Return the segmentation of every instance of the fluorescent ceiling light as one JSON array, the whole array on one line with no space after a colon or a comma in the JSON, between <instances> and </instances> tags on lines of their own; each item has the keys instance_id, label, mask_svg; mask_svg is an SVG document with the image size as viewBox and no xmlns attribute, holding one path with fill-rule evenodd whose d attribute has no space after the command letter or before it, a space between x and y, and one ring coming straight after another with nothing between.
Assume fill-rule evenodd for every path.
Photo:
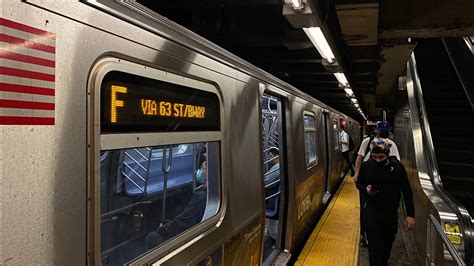
<instances>
[{"instance_id":1,"label":"fluorescent ceiling light","mask_svg":"<svg viewBox=\"0 0 474 266\"><path fill-rule=\"evenodd\" d=\"M335 57L327 41L322 32L320 27L313 27L309 28L303 28L304 32L308 35L309 38L320 54L322 58L324 58L330 62L332 62L331 63L335 61Z\"/></svg>"},{"instance_id":2,"label":"fluorescent ceiling light","mask_svg":"<svg viewBox=\"0 0 474 266\"><path fill-rule=\"evenodd\" d=\"M346 88L344 89L347 95L351 97L354 96L353 90L351 89Z\"/></svg>"},{"instance_id":3,"label":"fluorescent ceiling light","mask_svg":"<svg viewBox=\"0 0 474 266\"><path fill-rule=\"evenodd\" d=\"M344 74L345 73L333 73L336 78L339 82L341 84L344 86L345 86L349 83L348 82Z\"/></svg>"},{"instance_id":4,"label":"fluorescent ceiling light","mask_svg":"<svg viewBox=\"0 0 474 266\"><path fill-rule=\"evenodd\" d=\"M302 5L301 0L292 0L293 8L297 9L301 9L302 7Z\"/></svg>"},{"instance_id":5,"label":"fluorescent ceiling light","mask_svg":"<svg viewBox=\"0 0 474 266\"><path fill-rule=\"evenodd\" d=\"M351 98L351 100L353 103L357 103L357 99L355 98Z\"/></svg>"}]
</instances>

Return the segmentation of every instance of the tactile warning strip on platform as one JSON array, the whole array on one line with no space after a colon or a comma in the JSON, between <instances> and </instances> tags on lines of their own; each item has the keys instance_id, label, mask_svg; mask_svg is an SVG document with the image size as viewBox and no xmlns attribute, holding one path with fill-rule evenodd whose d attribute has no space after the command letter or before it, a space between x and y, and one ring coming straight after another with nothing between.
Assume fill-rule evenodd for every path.
<instances>
[{"instance_id":1,"label":"tactile warning strip on platform","mask_svg":"<svg viewBox=\"0 0 474 266\"><path fill-rule=\"evenodd\" d=\"M309 238L295 264L296 265L352 265L356 266L358 262L359 234L359 204L358 191L351 176L347 176L344 182L339 189L329 205Z\"/></svg>"}]
</instances>

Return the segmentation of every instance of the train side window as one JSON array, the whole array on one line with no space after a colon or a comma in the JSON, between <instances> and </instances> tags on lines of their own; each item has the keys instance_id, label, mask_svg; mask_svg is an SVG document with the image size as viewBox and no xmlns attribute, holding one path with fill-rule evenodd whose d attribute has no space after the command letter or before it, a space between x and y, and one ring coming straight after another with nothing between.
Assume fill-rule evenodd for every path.
<instances>
[{"instance_id":1,"label":"train side window","mask_svg":"<svg viewBox=\"0 0 474 266\"><path fill-rule=\"evenodd\" d=\"M316 135L315 118L314 113L307 112L307 114L305 111L303 122L304 120L304 132L305 150L306 166L308 167L312 165L317 163L317 159L316 139Z\"/></svg>"},{"instance_id":2,"label":"train side window","mask_svg":"<svg viewBox=\"0 0 474 266\"><path fill-rule=\"evenodd\" d=\"M340 135L338 126L338 122L337 120L333 120L333 124L334 142L334 148L336 151L339 150L340 144Z\"/></svg>"},{"instance_id":3,"label":"train side window","mask_svg":"<svg viewBox=\"0 0 474 266\"><path fill-rule=\"evenodd\" d=\"M141 147L102 151L103 162L101 168L101 259L103 265L121 265L133 259L179 235L215 215L218 211L220 202L219 153L219 141L209 142L147 147Z\"/></svg>"}]
</instances>

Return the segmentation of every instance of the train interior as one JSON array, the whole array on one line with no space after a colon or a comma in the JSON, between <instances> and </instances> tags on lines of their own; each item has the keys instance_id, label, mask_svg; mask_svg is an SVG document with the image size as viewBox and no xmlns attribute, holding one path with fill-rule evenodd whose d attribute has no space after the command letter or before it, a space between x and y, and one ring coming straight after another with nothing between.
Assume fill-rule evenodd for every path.
<instances>
[{"instance_id":1,"label":"train interior","mask_svg":"<svg viewBox=\"0 0 474 266\"><path fill-rule=\"evenodd\" d=\"M263 260L271 260L277 253L281 246L281 229L283 221L280 221L283 215L280 215L283 207L281 194L285 191L284 172L284 137L283 133L284 127L282 114L284 114L283 109L283 105L281 99L269 94L263 94L261 104L262 124L263 132L262 140L264 177L263 175L265 190L265 225L263 255Z\"/></svg>"},{"instance_id":2,"label":"train interior","mask_svg":"<svg viewBox=\"0 0 474 266\"><path fill-rule=\"evenodd\" d=\"M207 163L208 151L216 150L217 142L193 143L148 147L140 147L117 150L101 151L101 166L100 190L101 200L101 256L103 265L116 265L125 263L165 242L169 239L208 218L216 213L217 207L210 209L211 204L208 204L208 183L216 183L217 178L208 176L208 167L217 167L217 162L212 155ZM198 206L192 213L187 209L196 191L204 191L205 198L199 199L205 203L192 206ZM167 234L160 234L157 241L146 241L147 236L166 224Z\"/></svg>"},{"instance_id":3,"label":"train interior","mask_svg":"<svg viewBox=\"0 0 474 266\"><path fill-rule=\"evenodd\" d=\"M324 114L323 112L324 133L325 147L325 171L324 186L323 191L325 192L322 200L323 204L326 204L330 198L331 194L329 187L329 180L332 167L331 168L330 161L330 147L329 140L330 142L329 130L328 130L330 122L329 121L329 114L325 112Z\"/></svg>"}]
</instances>

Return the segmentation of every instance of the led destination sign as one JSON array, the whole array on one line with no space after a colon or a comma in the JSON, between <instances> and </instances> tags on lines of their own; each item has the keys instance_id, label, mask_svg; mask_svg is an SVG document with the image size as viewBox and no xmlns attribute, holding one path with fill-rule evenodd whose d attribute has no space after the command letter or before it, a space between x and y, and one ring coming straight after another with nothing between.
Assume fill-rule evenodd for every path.
<instances>
[{"instance_id":1,"label":"led destination sign","mask_svg":"<svg viewBox=\"0 0 474 266\"><path fill-rule=\"evenodd\" d=\"M206 107L202 106L196 106L188 104L177 103L173 103L164 101L159 101L148 99L140 99L141 107L143 115L162 116L167 116L187 118L192 118L203 119L205 116Z\"/></svg>"},{"instance_id":2,"label":"led destination sign","mask_svg":"<svg viewBox=\"0 0 474 266\"><path fill-rule=\"evenodd\" d=\"M120 72L110 72L104 79L102 86L102 120L101 127L103 132L160 131L202 131L219 130L219 104L218 97L213 93L175 84L137 76Z\"/></svg>"}]
</instances>

